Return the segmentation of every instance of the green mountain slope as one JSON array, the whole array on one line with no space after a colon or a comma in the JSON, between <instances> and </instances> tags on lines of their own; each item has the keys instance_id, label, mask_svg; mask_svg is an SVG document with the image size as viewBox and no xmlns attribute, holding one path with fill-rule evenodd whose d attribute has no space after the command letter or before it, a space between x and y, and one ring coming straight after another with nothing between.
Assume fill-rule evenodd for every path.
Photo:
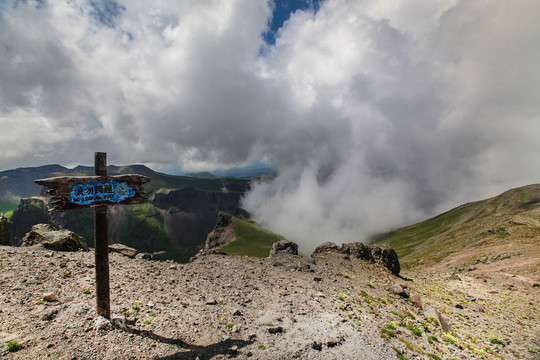
<instances>
[{"instance_id":1,"label":"green mountain slope","mask_svg":"<svg viewBox=\"0 0 540 360\"><path fill-rule=\"evenodd\" d=\"M165 252L160 258L172 258L185 261L203 247L207 234L211 231L220 210L237 213L241 195L250 188L247 180L221 178L208 179L186 176L173 176L156 172L142 165L108 166L108 175L135 173L147 176L152 180L144 186L150 200L146 204L119 206L109 206L110 241L126 244L144 252ZM33 208L21 199L39 195L43 188L32 181L42 178L71 175L93 175L93 167L82 166L70 169L55 165L32 168L23 168L0 172L0 211L7 214L10 220L12 243L16 244L30 229L32 225L38 222L51 223L76 232L85 238L91 247L93 243L93 209L83 209L62 213L48 214L45 205L38 215L31 212ZM47 201L47 197L40 197L39 202Z\"/></svg>"},{"instance_id":2,"label":"green mountain slope","mask_svg":"<svg viewBox=\"0 0 540 360\"><path fill-rule=\"evenodd\" d=\"M428 266L443 262L457 262L465 267L480 263L487 263L502 257L509 258L518 257L524 261L539 254L540 236L540 184L535 184L514 189L492 198L465 204L454 209L419 223L377 236L373 242L380 243L390 243L397 252L403 265L409 267L417 265ZM531 266L538 267L538 261Z\"/></svg>"},{"instance_id":3,"label":"green mountain slope","mask_svg":"<svg viewBox=\"0 0 540 360\"><path fill-rule=\"evenodd\" d=\"M221 247L219 250L229 255L261 257L268 257L273 243L280 241L283 238L278 235L268 231L253 223L233 216L233 225L236 238L235 240Z\"/></svg>"}]
</instances>

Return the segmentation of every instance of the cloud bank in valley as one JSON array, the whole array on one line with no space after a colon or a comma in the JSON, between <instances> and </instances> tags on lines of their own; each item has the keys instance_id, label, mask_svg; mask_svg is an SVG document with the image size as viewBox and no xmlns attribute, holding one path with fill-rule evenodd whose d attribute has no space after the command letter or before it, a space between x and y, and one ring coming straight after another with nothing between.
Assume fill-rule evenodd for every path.
<instances>
[{"instance_id":1,"label":"cloud bank in valley","mask_svg":"<svg viewBox=\"0 0 540 360\"><path fill-rule=\"evenodd\" d=\"M0 7L0 168L50 163L79 164L96 150L109 152L110 163L145 163L155 167L177 165L189 170L204 170L243 164L262 159L273 164L279 172L275 181L256 185L243 202L259 222L310 250L322 241L341 242L363 240L369 235L430 216L466 201L492 195L514 186L538 182L540 171L537 158L540 151L540 47L540 25L536 19L540 6L536 1L489 2L481 1L322 1L319 8L295 12L277 33L274 46L264 42L274 4L265 0L211 1L134 1L14 2Z\"/></svg>"}]
</instances>

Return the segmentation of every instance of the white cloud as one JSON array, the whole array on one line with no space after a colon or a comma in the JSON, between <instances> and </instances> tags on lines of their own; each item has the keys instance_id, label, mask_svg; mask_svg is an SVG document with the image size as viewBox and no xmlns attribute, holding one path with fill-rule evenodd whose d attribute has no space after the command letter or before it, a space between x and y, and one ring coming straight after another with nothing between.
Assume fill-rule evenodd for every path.
<instances>
[{"instance_id":1,"label":"white cloud","mask_svg":"<svg viewBox=\"0 0 540 360\"><path fill-rule=\"evenodd\" d=\"M296 11L280 30L274 47L264 44L261 34L266 30L272 7L266 0L208 1L142 1L94 2L81 0L70 2L13 2L0 8L0 169L54 163L68 164L91 163L93 151L108 151L111 164L141 163L182 166L190 171L238 165L263 158L277 166L280 175L273 183L257 185L244 202L259 220L308 249L325 240L350 241L445 210L450 206L538 180L540 172L534 165L539 150L540 112L540 54L536 45L540 28L535 18L540 6L535 0L506 2L462 1L363 1L329 0L322 2L319 11Z\"/></svg>"}]
</instances>

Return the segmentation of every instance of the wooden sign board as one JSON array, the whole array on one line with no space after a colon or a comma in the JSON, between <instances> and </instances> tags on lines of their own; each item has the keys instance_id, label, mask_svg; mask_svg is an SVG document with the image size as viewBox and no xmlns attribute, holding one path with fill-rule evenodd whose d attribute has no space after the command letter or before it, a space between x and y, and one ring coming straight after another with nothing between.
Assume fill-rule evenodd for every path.
<instances>
[{"instance_id":1,"label":"wooden sign board","mask_svg":"<svg viewBox=\"0 0 540 360\"><path fill-rule=\"evenodd\" d=\"M150 181L148 177L136 174L126 174L128 175L106 176L67 176L35 180L35 183L52 188L46 192L54 197L51 198L53 207L49 210L59 212L103 205L115 205L134 204L148 201L142 185Z\"/></svg>"},{"instance_id":2,"label":"wooden sign board","mask_svg":"<svg viewBox=\"0 0 540 360\"><path fill-rule=\"evenodd\" d=\"M109 273L107 205L128 204L133 204L145 202L147 198L142 185L148 183L151 179L142 175L134 174L111 176L107 176L106 153L96 151L94 166L95 176L67 176L35 180L35 183L51 188L46 192L52 195L52 208L48 211L66 211L89 207L94 207L94 232L96 283L96 305L98 315L110 318L110 296Z\"/></svg>"}]
</instances>

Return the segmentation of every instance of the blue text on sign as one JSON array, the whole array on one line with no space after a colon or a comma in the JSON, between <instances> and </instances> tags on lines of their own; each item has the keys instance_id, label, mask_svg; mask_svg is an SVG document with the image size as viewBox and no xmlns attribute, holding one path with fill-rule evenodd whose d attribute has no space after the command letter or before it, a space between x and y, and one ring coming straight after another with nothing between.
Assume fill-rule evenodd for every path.
<instances>
[{"instance_id":1,"label":"blue text on sign","mask_svg":"<svg viewBox=\"0 0 540 360\"><path fill-rule=\"evenodd\" d=\"M88 184L78 184L73 187L68 199L72 203L82 205L90 205L94 203L106 201L116 203L135 195L135 192L132 187L128 186L126 182L119 183L116 181L112 180L104 184L97 182L91 182Z\"/></svg>"}]
</instances>

